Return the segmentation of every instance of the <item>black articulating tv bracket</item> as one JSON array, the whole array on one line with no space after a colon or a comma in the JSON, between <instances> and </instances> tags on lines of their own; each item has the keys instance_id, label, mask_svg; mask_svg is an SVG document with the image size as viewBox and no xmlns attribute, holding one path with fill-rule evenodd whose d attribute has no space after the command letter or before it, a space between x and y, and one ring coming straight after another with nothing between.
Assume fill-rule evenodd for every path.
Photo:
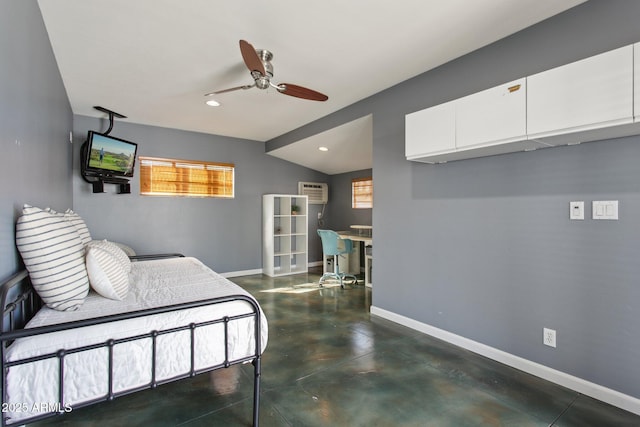
<instances>
[{"instance_id":1,"label":"black articulating tv bracket","mask_svg":"<svg viewBox=\"0 0 640 427\"><path fill-rule=\"evenodd\" d=\"M114 121L114 117L121 118L127 118L127 117L123 115L113 111L100 106L94 106L94 108L98 110L108 114L109 116L109 122L110 122L108 130L102 133L107 136L111 131L113 129Z\"/></svg>"},{"instance_id":2,"label":"black articulating tv bracket","mask_svg":"<svg viewBox=\"0 0 640 427\"><path fill-rule=\"evenodd\" d=\"M119 194L126 194L130 193L130 186L127 179L119 178L86 175L83 170L82 176L85 181L92 184L92 193L104 193L104 184L105 182L119 185ZM95 109L108 114L109 118L109 128L102 134L107 135L112 131L114 123L114 118L127 118L126 116L100 106L94 106ZM84 164L84 158L80 161Z\"/></svg>"}]
</instances>

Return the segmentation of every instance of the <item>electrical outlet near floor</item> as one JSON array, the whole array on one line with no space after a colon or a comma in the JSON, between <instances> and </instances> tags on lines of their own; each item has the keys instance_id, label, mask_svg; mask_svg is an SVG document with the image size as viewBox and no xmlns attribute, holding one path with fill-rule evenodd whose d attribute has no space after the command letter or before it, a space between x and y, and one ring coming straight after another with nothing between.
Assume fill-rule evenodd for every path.
<instances>
[{"instance_id":1,"label":"electrical outlet near floor","mask_svg":"<svg viewBox=\"0 0 640 427\"><path fill-rule=\"evenodd\" d=\"M556 331L552 329L544 328L543 329L543 344L554 348L556 347Z\"/></svg>"}]
</instances>

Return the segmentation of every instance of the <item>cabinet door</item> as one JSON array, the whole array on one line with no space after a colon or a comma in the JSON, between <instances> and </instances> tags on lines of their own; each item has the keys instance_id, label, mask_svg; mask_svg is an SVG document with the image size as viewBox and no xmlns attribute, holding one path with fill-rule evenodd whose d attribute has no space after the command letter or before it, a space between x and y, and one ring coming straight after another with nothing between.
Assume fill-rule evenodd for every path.
<instances>
[{"instance_id":1,"label":"cabinet door","mask_svg":"<svg viewBox=\"0 0 640 427\"><path fill-rule=\"evenodd\" d=\"M541 137L580 130L595 129L623 123L633 118L633 46L627 46L534 75L527 78L527 132L530 137Z\"/></svg>"},{"instance_id":2,"label":"cabinet door","mask_svg":"<svg viewBox=\"0 0 640 427\"><path fill-rule=\"evenodd\" d=\"M461 98L456 103L456 148L462 148L508 142L526 139L526 80L523 78Z\"/></svg>"},{"instance_id":3,"label":"cabinet door","mask_svg":"<svg viewBox=\"0 0 640 427\"><path fill-rule=\"evenodd\" d=\"M455 106L453 102L448 102L406 115L405 122L405 154L408 160L414 159L429 154L451 151L455 149Z\"/></svg>"},{"instance_id":4,"label":"cabinet door","mask_svg":"<svg viewBox=\"0 0 640 427\"><path fill-rule=\"evenodd\" d=\"M640 43L636 43L634 46L634 113L636 122L640 122Z\"/></svg>"}]
</instances>

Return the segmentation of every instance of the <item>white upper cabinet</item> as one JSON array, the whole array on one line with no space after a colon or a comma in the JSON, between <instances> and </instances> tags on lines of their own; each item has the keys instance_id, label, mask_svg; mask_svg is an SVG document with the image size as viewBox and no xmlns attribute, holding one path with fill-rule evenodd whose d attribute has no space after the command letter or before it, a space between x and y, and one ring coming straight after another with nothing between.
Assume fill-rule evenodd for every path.
<instances>
[{"instance_id":1,"label":"white upper cabinet","mask_svg":"<svg viewBox=\"0 0 640 427\"><path fill-rule=\"evenodd\" d=\"M640 43L636 43L634 46L634 114L636 122L640 122Z\"/></svg>"},{"instance_id":2,"label":"white upper cabinet","mask_svg":"<svg viewBox=\"0 0 640 427\"><path fill-rule=\"evenodd\" d=\"M527 132L530 139L545 138L545 142L552 144L568 142L565 137L554 140L553 136L602 128L629 123L633 120L633 46L630 45L527 77Z\"/></svg>"},{"instance_id":3,"label":"white upper cabinet","mask_svg":"<svg viewBox=\"0 0 640 427\"><path fill-rule=\"evenodd\" d=\"M484 145L488 143L495 144L526 139L526 80L523 78L458 99L456 105L456 148L460 149Z\"/></svg>"},{"instance_id":4,"label":"white upper cabinet","mask_svg":"<svg viewBox=\"0 0 640 427\"><path fill-rule=\"evenodd\" d=\"M608 139L640 134L640 43L636 43L501 85L414 113L406 115L406 159L430 163L434 163L522 151L558 145Z\"/></svg>"},{"instance_id":5,"label":"white upper cabinet","mask_svg":"<svg viewBox=\"0 0 640 427\"><path fill-rule=\"evenodd\" d=\"M541 146L538 142L526 140L526 78L514 81L410 114L406 116L405 154L407 159L429 163L435 163L535 149Z\"/></svg>"},{"instance_id":6,"label":"white upper cabinet","mask_svg":"<svg viewBox=\"0 0 640 427\"><path fill-rule=\"evenodd\" d=\"M418 159L426 155L430 154L447 152L455 149L455 105L452 101L406 115L405 120L405 154L408 160Z\"/></svg>"}]
</instances>

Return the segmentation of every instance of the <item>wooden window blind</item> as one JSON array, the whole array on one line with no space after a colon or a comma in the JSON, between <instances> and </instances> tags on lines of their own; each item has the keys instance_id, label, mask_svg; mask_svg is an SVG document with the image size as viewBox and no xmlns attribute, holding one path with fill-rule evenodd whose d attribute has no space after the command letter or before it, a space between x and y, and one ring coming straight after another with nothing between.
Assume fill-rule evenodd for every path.
<instances>
[{"instance_id":1,"label":"wooden window blind","mask_svg":"<svg viewBox=\"0 0 640 427\"><path fill-rule=\"evenodd\" d=\"M234 198L234 164L198 161L140 157L140 191L142 195L150 195Z\"/></svg>"},{"instance_id":2,"label":"wooden window blind","mask_svg":"<svg viewBox=\"0 0 640 427\"><path fill-rule=\"evenodd\" d=\"M373 184L372 177L367 177L365 178L358 178L352 179L352 208L356 209L363 208L373 208Z\"/></svg>"}]
</instances>

